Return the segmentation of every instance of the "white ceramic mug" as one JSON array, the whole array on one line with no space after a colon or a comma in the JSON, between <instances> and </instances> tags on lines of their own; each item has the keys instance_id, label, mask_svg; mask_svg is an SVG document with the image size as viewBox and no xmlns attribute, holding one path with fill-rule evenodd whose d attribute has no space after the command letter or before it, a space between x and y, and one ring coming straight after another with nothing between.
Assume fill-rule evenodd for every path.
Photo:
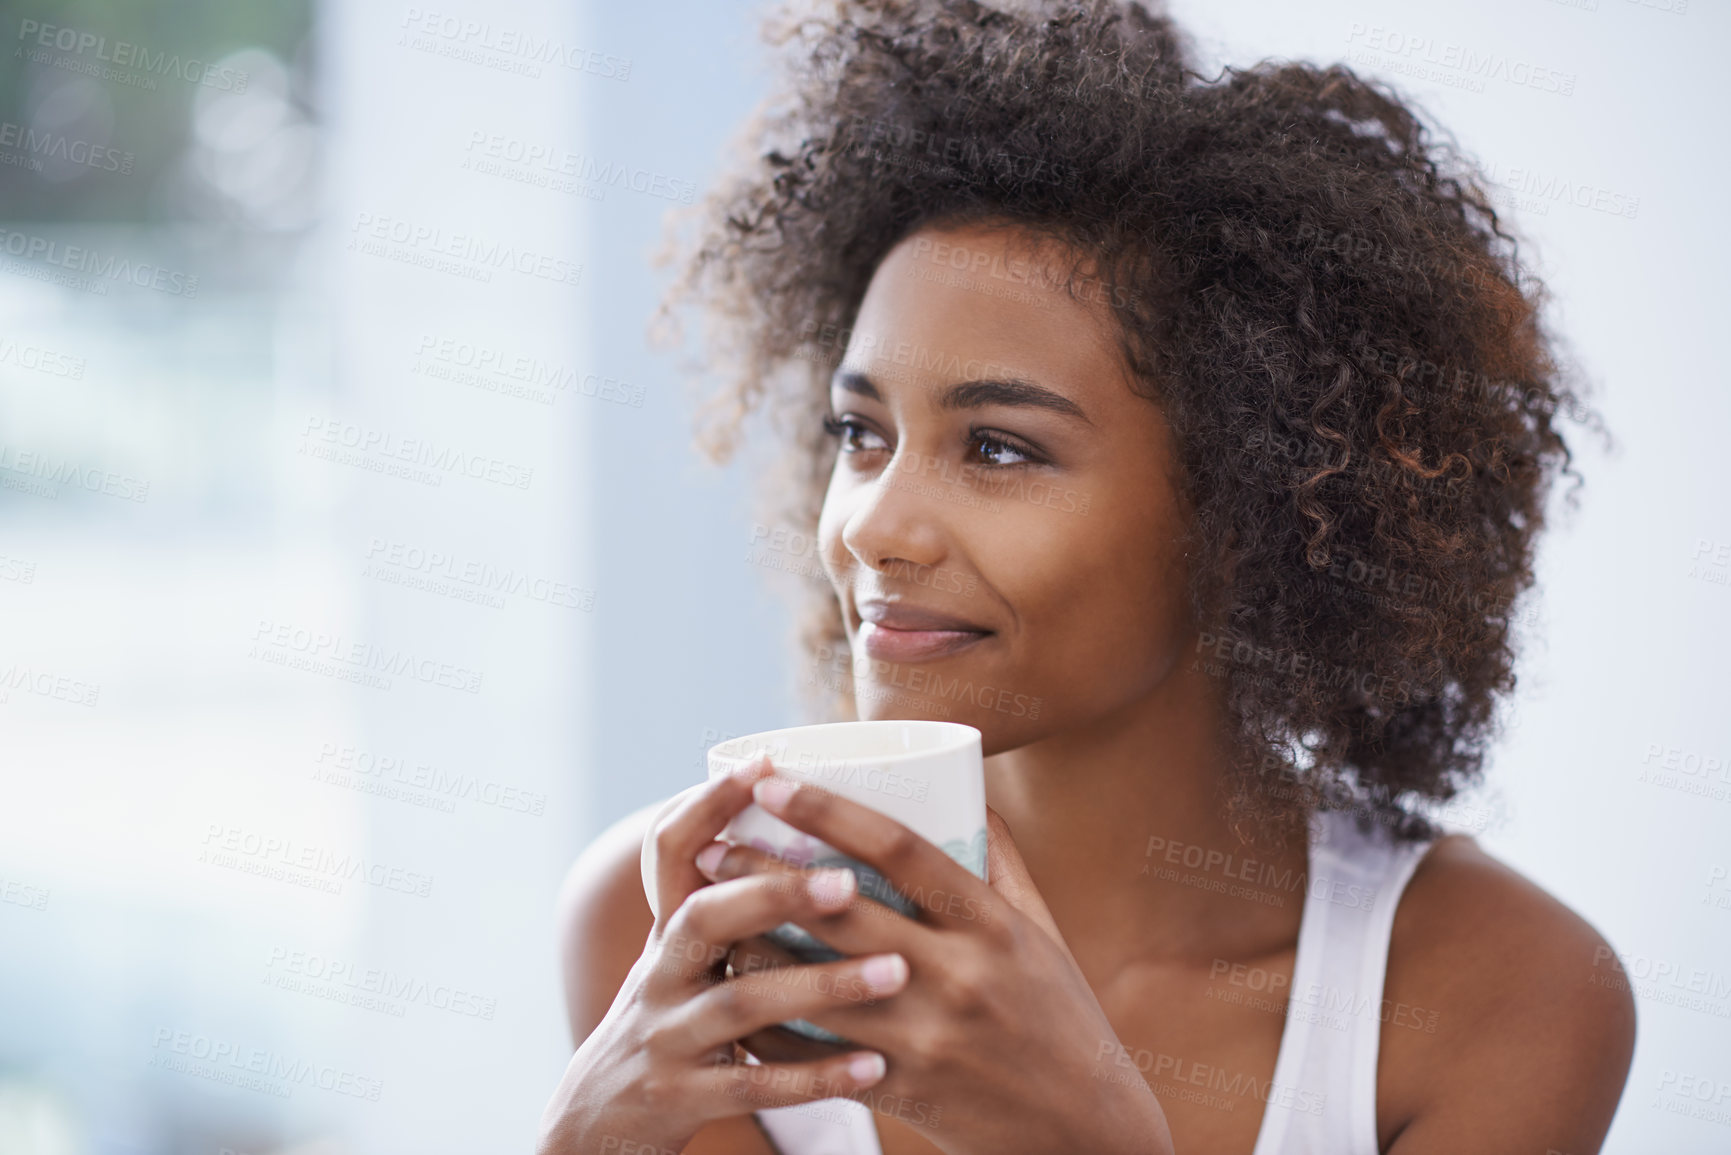
<instances>
[{"instance_id":1,"label":"white ceramic mug","mask_svg":"<svg viewBox=\"0 0 1731 1155\"><path fill-rule=\"evenodd\" d=\"M713 746L707 751L710 778L744 766L760 753L767 753L777 773L803 779L893 818L931 842L982 880L986 877L986 824L981 732L965 724L927 720L865 720L792 727L736 737ZM799 866L846 866L856 874L860 894L912 916L915 904L889 886L873 868L792 827L753 803L734 817L720 835L724 842L753 846L778 859ZM790 922L765 935L802 962L821 962L841 956ZM840 1043L847 1041L804 1020L791 1020L781 1025L809 1037ZM652 862L644 858L646 892L653 896Z\"/></svg>"}]
</instances>

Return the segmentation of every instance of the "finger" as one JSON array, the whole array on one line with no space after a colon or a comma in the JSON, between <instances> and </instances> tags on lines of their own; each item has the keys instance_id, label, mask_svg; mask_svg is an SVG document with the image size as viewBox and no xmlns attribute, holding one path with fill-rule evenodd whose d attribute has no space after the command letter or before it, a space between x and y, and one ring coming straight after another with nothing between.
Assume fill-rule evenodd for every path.
<instances>
[{"instance_id":1,"label":"finger","mask_svg":"<svg viewBox=\"0 0 1731 1155\"><path fill-rule=\"evenodd\" d=\"M892 892L889 884L868 867L848 859L845 868L855 873L861 896L811 922L789 921L838 954L853 955L897 950L910 958L931 958L927 952L937 946L932 929L903 914L912 909L909 899ZM706 876L720 881L757 875L776 875L797 881L811 874L816 867L787 860L754 847L719 844L720 856L699 855L699 866ZM792 943L779 951L796 964L828 960L791 953Z\"/></svg>"},{"instance_id":2,"label":"finger","mask_svg":"<svg viewBox=\"0 0 1731 1155\"><path fill-rule=\"evenodd\" d=\"M661 908L657 876L657 867L659 856L656 850L653 834L667 816L671 812L693 793L702 788L702 784L696 784L668 798L650 822L641 845L640 856L640 872L646 900L654 917L659 921Z\"/></svg>"},{"instance_id":3,"label":"finger","mask_svg":"<svg viewBox=\"0 0 1731 1155\"><path fill-rule=\"evenodd\" d=\"M651 907L658 920L676 910L690 893L704 885L706 880L693 864L694 856L724 828L730 819L752 802L751 783L772 771L767 757L757 758L732 774L720 775L678 794L646 833L641 856L641 866Z\"/></svg>"},{"instance_id":4,"label":"finger","mask_svg":"<svg viewBox=\"0 0 1731 1155\"><path fill-rule=\"evenodd\" d=\"M735 943L727 956L727 964L733 974L742 975L771 967L801 965L803 961L766 936L754 936Z\"/></svg>"},{"instance_id":5,"label":"finger","mask_svg":"<svg viewBox=\"0 0 1731 1155\"><path fill-rule=\"evenodd\" d=\"M992 889L939 848L896 820L827 790L792 777L774 775L759 779L753 788L754 798L765 810L879 872L895 890L915 902L923 920L938 926L991 925L991 908L1002 904Z\"/></svg>"},{"instance_id":6,"label":"finger","mask_svg":"<svg viewBox=\"0 0 1731 1155\"><path fill-rule=\"evenodd\" d=\"M827 1057L852 1048L853 1044L828 1041L790 1030L778 1024L759 1029L734 1041L763 1062L801 1062ZM729 978L774 968L806 965L806 961L799 959L767 938L756 937L737 944L728 956Z\"/></svg>"},{"instance_id":7,"label":"finger","mask_svg":"<svg viewBox=\"0 0 1731 1155\"><path fill-rule=\"evenodd\" d=\"M987 877L991 888L996 891L1012 906L1040 926L1063 950L1073 965L1076 961L1016 847L1010 828L998 812L987 806Z\"/></svg>"},{"instance_id":8,"label":"finger","mask_svg":"<svg viewBox=\"0 0 1731 1155\"><path fill-rule=\"evenodd\" d=\"M721 982L684 1003L673 1015L668 1033L682 1051L702 1053L720 1047L774 1024L799 1018L821 1023L835 1012L878 1007L905 988L910 974L906 960L895 953L810 965L772 969ZM858 1040L870 1044L876 1040L867 1038Z\"/></svg>"},{"instance_id":9,"label":"finger","mask_svg":"<svg viewBox=\"0 0 1731 1155\"><path fill-rule=\"evenodd\" d=\"M833 1097L844 1097L882 1081L886 1066L883 1056L872 1051L856 1050L808 1063L765 1063L723 1062L707 1068L699 1075L695 1091L713 1114L739 1113L782 1107Z\"/></svg>"},{"instance_id":10,"label":"finger","mask_svg":"<svg viewBox=\"0 0 1731 1155\"><path fill-rule=\"evenodd\" d=\"M721 965L733 944L794 920L812 921L852 899L852 875L847 871L833 868L794 878L779 874L758 874L704 886L688 896L668 921L653 934L657 958L653 982L662 987L667 980L686 985L707 982L719 977Z\"/></svg>"},{"instance_id":11,"label":"finger","mask_svg":"<svg viewBox=\"0 0 1731 1155\"><path fill-rule=\"evenodd\" d=\"M744 1049L762 1062L806 1062L829 1057L856 1049L853 1044L839 1044L809 1037L778 1025L771 1025L735 1040Z\"/></svg>"}]
</instances>

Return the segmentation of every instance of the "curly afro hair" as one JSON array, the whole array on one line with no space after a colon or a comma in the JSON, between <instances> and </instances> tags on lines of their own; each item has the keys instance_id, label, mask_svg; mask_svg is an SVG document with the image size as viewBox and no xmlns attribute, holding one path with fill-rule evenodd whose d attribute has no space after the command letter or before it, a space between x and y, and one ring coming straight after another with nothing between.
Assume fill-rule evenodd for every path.
<instances>
[{"instance_id":1,"label":"curly afro hair","mask_svg":"<svg viewBox=\"0 0 1731 1155\"><path fill-rule=\"evenodd\" d=\"M1321 807L1350 806L1410 837L1433 830L1421 812L1476 781L1498 724L1497 699L1512 690L1517 599L1532 584L1533 550L1555 472L1580 480L1556 423L1559 411L1598 430L1541 319L1544 287L1527 273L1474 168L1390 89L1338 66L1268 62L1206 78L1190 67L1186 40L1160 11L1110 0L1056 0L1003 9L968 0L842 0L777 24L771 37L790 47L789 83L747 127L750 161L708 198L667 309L695 300L709 312L712 357L727 361L729 385L706 407L699 441L719 461L730 456L750 412L767 407L788 447L781 515L814 532L837 445L822 432L829 376L843 351L818 335L846 333L877 265L897 242L922 226L995 222L1058 241L1101 276L1139 392L1161 406L1180 443L1200 662L1224 680L1236 755L1227 797L1235 813L1277 825ZM844 622L829 586L815 583L802 643L845 653ZM855 717L846 692L827 704L832 716Z\"/></svg>"}]
</instances>

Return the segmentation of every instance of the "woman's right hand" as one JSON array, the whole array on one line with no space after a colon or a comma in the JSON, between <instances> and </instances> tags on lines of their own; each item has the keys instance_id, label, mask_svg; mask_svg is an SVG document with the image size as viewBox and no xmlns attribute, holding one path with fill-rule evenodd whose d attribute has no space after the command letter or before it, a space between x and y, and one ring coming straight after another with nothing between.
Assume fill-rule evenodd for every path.
<instances>
[{"instance_id":1,"label":"woman's right hand","mask_svg":"<svg viewBox=\"0 0 1731 1155\"><path fill-rule=\"evenodd\" d=\"M788 921L807 924L846 908L854 896L854 878L848 870L819 870L796 877L768 872L711 884L695 862L732 817L752 801L752 783L773 772L765 757L736 772L689 789L652 826L657 913L645 946L603 1019L577 1049L543 1117L537 1155L582 1155L621 1149L680 1151L709 1120L841 1095L873 1085L883 1077L884 1060L876 1051L852 1050L808 1062L747 1064L735 1041L783 1020L812 1017L841 1006L857 1006L890 996L905 983L906 965L888 967L895 980L879 987L867 981L866 967L876 956L770 970L728 978L725 973L729 948Z\"/></svg>"}]
</instances>

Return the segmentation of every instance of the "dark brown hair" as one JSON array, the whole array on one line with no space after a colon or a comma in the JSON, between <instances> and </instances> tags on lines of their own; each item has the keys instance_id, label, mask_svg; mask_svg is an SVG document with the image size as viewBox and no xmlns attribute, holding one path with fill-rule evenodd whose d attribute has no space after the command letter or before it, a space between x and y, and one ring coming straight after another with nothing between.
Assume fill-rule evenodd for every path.
<instances>
[{"instance_id":1,"label":"dark brown hair","mask_svg":"<svg viewBox=\"0 0 1731 1155\"><path fill-rule=\"evenodd\" d=\"M730 455L746 415L767 403L790 450L786 517L814 531L836 446L821 429L830 374L875 267L898 240L930 223L1000 222L1062 243L1104 279L1128 364L1177 433L1192 528L1192 604L1204 643L1196 658L1224 678L1238 756L1230 796L1238 812L1272 820L1343 802L1414 835L1413 802L1445 800L1479 776L1501 696L1514 688L1514 603L1533 581L1533 551L1554 474L1573 474L1557 411L1603 429L1581 403L1541 318L1544 288L1524 271L1515 240L1490 205L1476 171L1391 90L1339 66L1270 62L1201 77L1171 21L1141 4L1070 0L1000 9L970 0L852 0L780 25L790 83L751 125L750 162L710 197L671 305L695 299L710 312L713 356L729 360L731 382L708 410L702 441L717 459ZM804 643L846 651L844 628L832 590L815 583ZM854 716L847 694L829 705L834 716Z\"/></svg>"}]
</instances>

